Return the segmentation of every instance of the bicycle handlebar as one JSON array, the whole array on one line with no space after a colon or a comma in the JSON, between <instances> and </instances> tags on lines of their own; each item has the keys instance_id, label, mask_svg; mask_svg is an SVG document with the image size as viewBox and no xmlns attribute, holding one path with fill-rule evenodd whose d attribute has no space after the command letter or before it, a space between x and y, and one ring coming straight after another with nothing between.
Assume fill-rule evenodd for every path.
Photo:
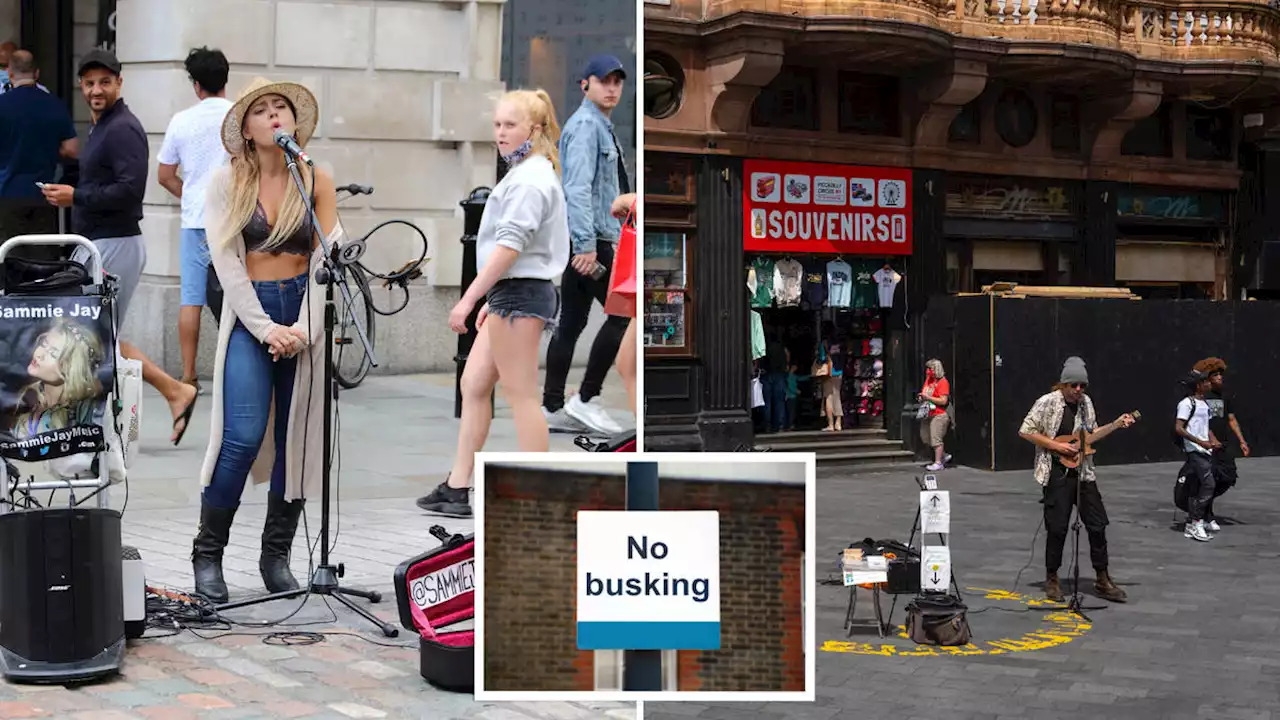
<instances>
[{"instance_id":1,"label":"bicycle handlebar","mask_svg":"<svg viewBox=\"0 0 1280 720\"><path fill-rule=\"evenodd\" d=\"M351 184L335 188L336 191L344 191L353 196L358 195L371 195L374 191L374 187L367 185Z\"/></svg>"}]
</instances>

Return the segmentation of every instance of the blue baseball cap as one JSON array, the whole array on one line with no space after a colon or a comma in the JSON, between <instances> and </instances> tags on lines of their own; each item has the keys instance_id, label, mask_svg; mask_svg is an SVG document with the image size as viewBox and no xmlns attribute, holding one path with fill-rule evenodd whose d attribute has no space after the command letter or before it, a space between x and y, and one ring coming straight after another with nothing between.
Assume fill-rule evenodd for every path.
<instances>
[{"instance_id":1,"label":"blue baseball cap","mask_svg":"<svg viewBox=\"0 0 1280 720\"><path fill-rule=\"evenodd\" d=\"M613 73L619 74L624 80L627 76L625 66L616 56L601 54L592 57L583 70L581 79L585 80L594 77L602 79Z\"/></svg>"}]
</instances>

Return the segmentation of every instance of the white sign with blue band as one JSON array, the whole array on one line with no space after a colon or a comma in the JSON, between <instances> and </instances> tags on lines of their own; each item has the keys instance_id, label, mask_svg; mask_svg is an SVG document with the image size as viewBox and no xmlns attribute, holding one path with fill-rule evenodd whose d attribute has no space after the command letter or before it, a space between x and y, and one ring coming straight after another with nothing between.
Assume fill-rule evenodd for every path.
<instances>
[{"instance_id":1,"label":"white sign with blue band","mask_svg":"<svg viewBox=\"0 0 1280 720\"><path fill-rule=\"evenodd\" d=\"M719 539L719 513L715 511L672 511L579 511L577 517L577 633L579 649L679 650L720 648Z\"/></svg>"}]
</instances>

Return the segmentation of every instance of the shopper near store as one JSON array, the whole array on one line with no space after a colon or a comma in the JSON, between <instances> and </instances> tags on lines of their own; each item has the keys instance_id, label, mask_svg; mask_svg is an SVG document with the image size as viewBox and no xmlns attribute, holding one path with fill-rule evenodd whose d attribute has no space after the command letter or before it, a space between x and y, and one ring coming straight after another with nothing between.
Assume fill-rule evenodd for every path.
<instances>
[{"instance_id":1,"label":"shopper near store","mask_svg":"<svg viewBox=\"0 0 1280 720\"><path fill-rule=\"evenodd\" d=\"M778 433L787 425L786 390L789 356L783 340L783 329L776 326L767 327L766 353L762 363L764 372L762 380L765 402L765 432Z\"/></svg>"},{"instance_id":2,"label":"shopper near store","mask_svg":"<svg viewBox=\"0 0 1280 720\"><path fill-rule=\"evenodd\" d=\"M145 130L121 97L123 82L120 63L113 53L97 48L86 53L78 69L80 88L90 111L92 125L80 158L79 185L45 184L42 190L47 202L54 206L72 208L72 231L95 242L107 272L119 279L115 306L118 324L124 327L131 299L139 284L146 261L146 248L141 232L142 206L147 184L149 147ZM119 341L122 356L142 362L144 380L163 395L173 416L171 442L178 446L186 431L197 399L196 389L169 376L131 343ZM71 257L81 263L88 262L88 253L80 248Z\"/></svg>"},{"instance_id":3,"label":"shopper near store","mask_svg":"<svg viewBox=\"0 0 1280 720\"><path fill-rule=\"evenodd\" d=\"M825 339L819 342L817 350L818 362L827 364L827 374L822 380L823 411L827 421L827 426L823 431L840 433L843 429L843 406L841 397L844 369L844 355L842 345L837 341L833 343ZM833 328L828 326L828 337Z\"/></svg>"},{"instance_id":4,"label":"shopper near store","mask_svg":"<svg viewBox=\"0 0 1280 720\"><path fill-rule=\"evenodd\" d=\"M1194 370L1208 375L1211 388L1204 399L1210 410L1210 431L1224 446L1212 452L1212 462L1215 481L1215 492L1205 508L1206 530L1214 534L1221 529L1214 513L1214 505L1217 497L1236 485L1238 478L1236 456L1250 457L1250 449L1234 411L1234 404L1222 387L1227 365L1221 358L1211 357L1203 360L1195 365Z\"/></svg>"},{"instance_id":5,"label":"shopper near store","mask_svg":"<svg viewBox=\"0 0 1280 720\"><path fill-rule=\"evenodd\" d=\"M631 322L624 316L607 316L593 343L579 393L565 400L566 383L578 339L587 326L594 299L603 306L607 298L609 278L622 225L610 211L615 198L631 191L623 159L610 116L620 101L627 73L620 59L605 54L591 58L581 75L582 104L565 123L558 151L563 162L563 187L567 206L572 259L561 280L562 307L559 324L547 350L542 409L548 426L557 431L578 432L587 429L605 435L617 434L622 428L609 417L598 401L604 381Z\"/></svg>"},{"instance_id":6,"label":"shopper near store","mask_svg":"<svg viewBox=\"0 0 1280 720\"><path fill-rule=\"evenodd\" d=\"M560 302L553 280L563 275L569 260L568 224L557 143L560 133L552 100L544 90L509 92L499 100L494 111L495 142L509 171L493 190L485 206L477 238L477 276L449 315L449 327L459 335L467 331L466 323L476 305L483 302L476 320L476 337L461 379L462 415L454 462L447 479L416 503L429 513L451 517L472 517L469 495L476 453L484 447L492 422L491 393L499 382L514 416L519 451L546 452L549 447L548 423L538 404L538 351L543 332L554 328ZM608 369L617 353L616 346L604 369Z\"/></svg>"},{"instance_id":7,"label":"shopper near store","mask_svg":"<svg viewBox=\"0 0 1280 720\"><path fill-rule=\"evenodd\" d=\"M922 408L921 427L920 431L922 441L932 450L934 461L925 468L932 472L941 471L952 457L945 454L944 439L949 426L949 417L947 409L951 401L951 388L940 359L930 359L926 364L925 384L916 397Z\"/></svg>"},{"instance_id":8,"label":"shopper near store","mask_svg":"<svg viewBox=\"0 0 1280 720\"><path fill-rule=\"evenodd\" d=\"M179 312L179 338L183 369L183 381L201 391L195 368L199 339L201 310L207 304L208 268L210 261L204 218L204 203L208 181L214 170L226 164L229 157L223 145L221 131L223 121L232 104L225 96L230 64L222 51L202 47L191 50L185 62L185 68L199 103L174 115L168 127L159 153L158 178L160 185L181 201L180 259L181 275L181 306Z\"/></svg>"}]
</instances>

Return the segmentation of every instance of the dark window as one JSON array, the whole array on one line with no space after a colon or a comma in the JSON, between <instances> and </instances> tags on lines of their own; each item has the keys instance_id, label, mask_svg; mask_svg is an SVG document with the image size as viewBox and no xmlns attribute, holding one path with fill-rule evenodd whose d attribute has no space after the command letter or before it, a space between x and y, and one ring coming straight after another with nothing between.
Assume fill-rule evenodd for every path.
<instances>
[{"instance_id":1,"label":"dark window","mask_svg":"<svg viewBox=\"0 0 1280 720\"><path fill-rule=\"evenodd\" d=\"M838 81L839 112L838 131L876 136L901 137L900 101L900 81L897 77L845 72L840 72Z\"/></svg>"},{"instance_id":2,"label":"dark window","mask_svg":"<svg viewBox=\"0 0 1280 720\"><path fill-rule=\"evenodd\" d=\"M1080 138L1079 103L1075 97L1054 94L1051 98L1051 147L1053 151L1077 155L1080 151Z\"/></svg>"},{"instance_id":3,"label":"dark window","mask_svg":"<svg viewBox=\"0 0 1280 720\"><path fill-rule=\"evenodd\" d=\"M964 106L951 124L948 138L950 142L970 144L981 144L981 129L982 113L981 96Z\"/></svg>"},{"instance_id":4,"label":"dark window","mask_svg":"<svg viewBox=\"0 0 1280 720\"><path fill-rule=\"evenodd\" d=\"M1189 104L1186 110L1186 147L1188 160L1229 161L1232 157L1232 149L1234 113L1229 109L1209 109Z\"/></svg>"},{"instance_id":5,"label":"dark window","mask_svg":"<svg viewBox=\"0 0 1280 720\"><path fill-rule=\"evenodd\" d=\"M1125 136L1121 144L1122 155L1154 157L1172 157L1171 106L1167 98L1153 114L1137 122Z\"/></svg>"},{"instance_id":6,"label":"dark window","mask_svg":"<svg viewBox=\"0 0 1280 720\"><path fill-rule=\"evenodd\" d=\"M817 99L817 71L810 68L784 66L775 79L760 92L752 107L751 122L755 127L817 131L820 124Z\"/></svg>"}]
</instances>

